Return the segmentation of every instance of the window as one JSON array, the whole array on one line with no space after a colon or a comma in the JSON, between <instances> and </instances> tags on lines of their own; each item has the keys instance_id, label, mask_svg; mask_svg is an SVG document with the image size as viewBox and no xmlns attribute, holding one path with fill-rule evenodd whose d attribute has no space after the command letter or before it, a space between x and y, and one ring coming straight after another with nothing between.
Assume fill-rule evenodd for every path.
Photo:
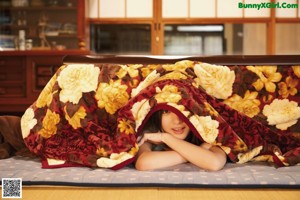
<instances>
[{"instance_id":1,"label":"window","mask_svg":"<svg viewBox=\"0 0 300 200\"><path fill-rule=\"evenodd\" d=\"M276 25L276 54L299 54L300 52L300 24L298 23L279 23L277 24Z\"/></svg>"},{"instance_id":2,"label":"window","mask_svg":"<svg viewBox=\"0 0 300 200\"><path fill-rule=\"evenodd\" d=\"M90 46L92 51L96 53L113 54L151 54L151 29L149 24L90 24Z\"/></svg>"},{"instance_id":3,"label":"window","mask_svg":"<svg viewBox=\"0 0 300 200\"><path fill-rule=\"evenodd\" d=\"M164 54L167 55L210 55L215 54L213 55L219 54L219 55L223 54L224 44L224 25L165 25L164 30Z\"/></svg>"}]
</instances>

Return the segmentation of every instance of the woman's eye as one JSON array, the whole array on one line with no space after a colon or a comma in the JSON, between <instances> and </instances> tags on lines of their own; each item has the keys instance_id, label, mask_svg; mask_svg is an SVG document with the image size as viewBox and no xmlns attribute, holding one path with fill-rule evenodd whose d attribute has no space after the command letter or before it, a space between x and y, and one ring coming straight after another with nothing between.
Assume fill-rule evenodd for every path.
<instances>
[{"instance_id":1,"label":"woman's eye","mask_svg":"<svg viewBox=\"0 0 300 200\"><path fill-rule=\"evenodd\" d=\"M163 110L163 114L170 113L170 111L168 110Z\"/></svg>"}]
</instances>

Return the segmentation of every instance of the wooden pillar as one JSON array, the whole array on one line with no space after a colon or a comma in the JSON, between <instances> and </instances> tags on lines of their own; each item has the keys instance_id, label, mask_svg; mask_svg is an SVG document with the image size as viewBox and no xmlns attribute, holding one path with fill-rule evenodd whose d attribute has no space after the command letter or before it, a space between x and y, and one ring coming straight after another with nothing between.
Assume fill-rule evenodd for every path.
<instances>
[{"instance_id":1,"label":"wooden pillar","mask_svg":"<svg viewBox=\"0 0 300 200\"><path fill-rule=\"evenodd\" d=\"M272 55L276 54L276 10L275 8L271 8L270 11L270 20L267 24L267 55ZM272 3L276 3L275 0L271 0Z\"/></svg>"}]
</instances>

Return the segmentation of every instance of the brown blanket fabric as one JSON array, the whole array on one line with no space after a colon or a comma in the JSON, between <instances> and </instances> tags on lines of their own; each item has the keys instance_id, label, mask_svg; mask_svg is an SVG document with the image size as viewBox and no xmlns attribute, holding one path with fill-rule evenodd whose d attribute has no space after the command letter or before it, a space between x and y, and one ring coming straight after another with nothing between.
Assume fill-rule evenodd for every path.
<instances>
[{"instance_id":1,"label":"brown blanket fabric","mask_svg":"<svg viewBox=\"0 0 300 200\"><path fill-rule=\"evenodd\" d=\"M137 139L145 123L150 115L157 110L169 110L175 113L189 126L192 131L201 141L220 146L226 153L231 161L237 163L244 163L250 161L264 161L273 162L278 166L288 166L300 163L300 66L220 66L194 61L183 60L175 63L158 65L130 64L71 64L62 66L54 75L43 90L36 102L26 110L21 120L22 134L26 144L31 151L43 159L64 161L88 166L110 168L116 169L125 166L134 160L138 150Z\"/></svg>"},{"instance_id":2,"label":"brown blanket fabric","mask_svg":"<svg viewBox=\"0 0 300 200\"><path fill-rule=\"evenodd\" d=\"M20 121L20 117L16 116L0 116L0 159L3 159L8 158L14 155L17 155L33 157L34 155L30 153L30 152L26 146L22 137Z\"/></svg>"}]
</instances>

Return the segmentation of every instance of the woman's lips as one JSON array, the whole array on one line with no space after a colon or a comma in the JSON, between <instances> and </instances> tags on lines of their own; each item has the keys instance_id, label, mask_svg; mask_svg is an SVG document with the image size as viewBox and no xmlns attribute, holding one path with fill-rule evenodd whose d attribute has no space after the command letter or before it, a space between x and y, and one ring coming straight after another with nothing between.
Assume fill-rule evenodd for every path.
<instances>
[{"instance_id":1,"label":"woman's lips","mask_svg":"<svg viewBox=\"0 0 300 200\"><path fill-rule=\"evenodd\" d=\"M172 128L173 132L176 134L182 134L183 133L185 128L184 127L181 127L177 128Z\"/></svg>"}]
</instances>

